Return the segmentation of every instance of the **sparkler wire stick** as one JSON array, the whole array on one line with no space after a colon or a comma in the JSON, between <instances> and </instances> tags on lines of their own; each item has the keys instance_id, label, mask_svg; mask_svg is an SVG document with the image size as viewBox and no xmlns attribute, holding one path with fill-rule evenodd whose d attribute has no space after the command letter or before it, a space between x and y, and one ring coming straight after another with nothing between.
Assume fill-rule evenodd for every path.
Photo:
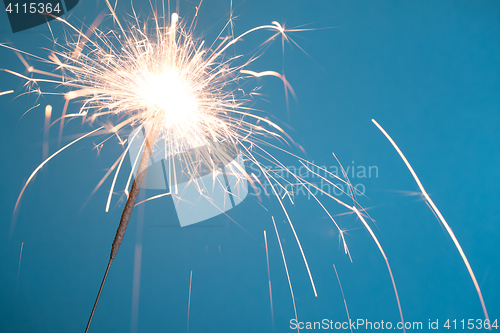
<instances>
[{"instance_id":1,"label":"sparkler wire stick","mask_svg":"<svg viewBox=\"0 0 500 333\"><path fill-rule=\"evenodd\" d=\"M466 266L470 276L473 282L482 306L482 308L485 318L489 323L489 318L482 294L478 283L474 273L466 256L463 250L454 233L444 218L441 213L428 194L424 188L418 177L410 164L404 155L395 142L385 130L380 126L376 120L372 119L372 121L385 136L393 146L400 156L409 170L426 200L431 208L431 210L439 219L452 239L464 262ZM491 331L491 325L489 329Z\"/></svg>"},{"instance_id":2,"label":"sparkler wire stick","mask_svg":"<svg viewBox=\"0 0 500 333\"><path fill-rule=\"evenodd\" d=\"M146 141L146 145L140 161L136 175L121 217L119 225L113 242L109 261L96 298L84 333L87 333L97 306L103 288L112 263L118 251L124 237L126 230L129 221L139 193L146 171L148 165L151 158L155 143L161 128L159 121L162 118L161 115L156 115L154 122Z\"/></svg>"}]
</instances>

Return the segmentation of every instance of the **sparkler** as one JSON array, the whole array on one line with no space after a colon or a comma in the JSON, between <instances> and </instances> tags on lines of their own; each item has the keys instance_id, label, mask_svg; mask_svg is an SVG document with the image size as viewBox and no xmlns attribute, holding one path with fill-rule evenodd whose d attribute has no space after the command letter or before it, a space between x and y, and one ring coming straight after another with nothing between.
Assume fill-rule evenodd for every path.
<instances>
[{"instance_id":1,"label":"sparkler","mask_svg":"<svg viewBox=\"0 0 500 333\"><path fill-rule=\"evenodd\" d=\"M71 89L64 94L66 102L61 119L60 138L64 120L80 117L92 124L108 120L104 125L74 140L48 157L35 169L22 189L15 206L11 232L15 226L15 220L21 199L28 185L41 168L54 157L78 141L95 134L112 134L127 148L112 168L115 172L106 207L108 212L118 173L132 142L125 142L120 134L127 127L146 132L143 152L130 192L126 183L125 190L128 197L112 247L109 261L86 328L87 333L110 268L122 241L149 163L159 140L165 143L162 152L164 158L175 155L183 170L176 170L176 162L169 165L168 175L174 175L172 187L176 189L176 174L188 172L195 183L198 175L207 169L215 174L221 164L228 164L232 158L231 149L239 150L262 171L267 182L273 185L273 191L286 213L283 203L274 186L283 187L275 175L256 158L260 157L280 167L285 168L275 157L263 148L262 143L276 148L265 139L271 137L281 141L291 139L280 127L245 104L249 99L236 96L237 90L230 87L246 77L275 76L281 78L293 95L291 87L283 76L273 70L260 73L243 69L260 55L248 59L241 65L232 65L240 56L227 57L225 51L248 34L261 30L270 30L274 32L261 46L265 45L279 37L291 41L285 32L301 30L285 30L278 22L253 28L236 37L232 36L220 39L209 46L193 37L196 19L188 27L180 22L177 13L171 15L169 24L155 16L152 29L146 24L142 27L134 11L135 25L123 26L110 2L105 1L119 30L106 33L98 30L96 21L85 33L61 18L56 18L77 34L77 40L67 45L57 44L63 51L53 51L47 60L33 55L36 59L53 64L61 75L39 71L32 66L27 67L30 72L45 75L45 78L33 78L8 70L4 70L24 79L31 85L37 85L36 91L41 92L39 86L44 84L59 85ZM286 214L305 263L315 296L316 290L305 255L290 218ZM240 165L229 166L233 174L246 178L255 188L255 182ZM67 114L68 103L73 100L83 100L83 105L77 114ZM193 147L197 148L194 154L181 154ZM24 52L2 45L15 51L21 57ZM202 194L203 184L196 184ZM94 33L98 40L90 38ZM100 16L95 21L103 20Z\"/></svg>"},{"instance_id":2,"label":"sparkler","mask_svg":"<svg viewBox=\"0 0 500 333\"><path fill-rule=\"evenodd\" d=\"M179 164L171 163L168 170L173 182L169 190L176 191L176 174L187 172L202 194L204 185L196 183L197 176L208 170L215 174L220 167L231 160L231 149L241 151L247 161L257 166L272 189L269 194L255 174L248 174L241 166L233 165L231 171L255 187L261 186L267 194L272 195L279 201L299 248L315 295L317 291L299 238L278 189L285 189L290 182L263 164L263 160L286 172L315 199L336 226L346 254L350 256L343 230L311 190L325 194L357 216L369 232L385 260L393 286L402 323L403 315L395 282L388 260L380 243L368 223L361 207L357 204L355 191L347 179L343 179L295 155L306 169L335 187L330 177L341 181L350 188L346 194L353 203L348 204L287 169L265 146L288 152L270 142L269 138L282 142L293 142L282 128L247 105L250 94L239 94L240 82L248 77L275 76L282 80L287 90L294 94L284 76L274 71L255 72L246 68L260 55L243 61L242 65L234 65L242 56L227 56L226 51L248 34L261 30L273 31L262 47L277 38L292 42L287 32L306 29L286 29L277 22L253 28L238 36L220 37L210 45L194 37L196 18L187 27L175 13L163 20L155 15L152 25L141 24L134 11L134 24L126 27L118 18L113 5L107 0L105 1L119 30L107 32L102 31L97 27L104 17L99 16L85 33L61 18L56 18L77 35L77 40L66 45L57 44L61 50L52 52L47 59L29 55L53 65L61 74L47 73L28 67L31 73L42 74L42 78L29 77L9 70L5 71L24 79L30 84L41 86L47 84L68 88L64 95L66 102L61 118L60 137L65 119L80 118L92 125L98 123L103 125L71 142L48 157L35 169L22 189L15 206L11 232L15 226L15 219L21 199L28 185L41 168L53 158L75 143L91 135L104 134L115 137L126 149L97 187L114 171L114 175L106 206L108 211L122 165L132 143L122 138L122 133L131 128L145 133L136 174L129 190L132 171L124 191L128 196L112 246L110 257L85 332L88 331L110 268L122 241L151 158L157 153L158 142L163 142L160 159L175 156L183 168L177 169ZM292 286L277 227L273 216L272 221L277 236L290 289L296 320L297 314ZM81 100L84 104L76 114L67 114L69 101ZM194 154L183 154L194 147ZM150 200L163 196L159 195L146 200ZM486 309L480 298L487 318Z\"/></svg>"}]
</instances>

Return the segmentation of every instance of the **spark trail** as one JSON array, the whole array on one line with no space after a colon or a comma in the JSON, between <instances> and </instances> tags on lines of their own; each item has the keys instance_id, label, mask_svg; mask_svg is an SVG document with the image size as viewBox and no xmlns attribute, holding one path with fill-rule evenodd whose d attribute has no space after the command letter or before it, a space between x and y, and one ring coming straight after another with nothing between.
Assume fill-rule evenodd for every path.
<instances>
[{"instance_id":1,"label":"spark trail","mask_svg":"<svg viewBox=\"0 0 500 333\"><path fill-rule=\"evenodd\" d=\"M192 279L192 275L193 271L191 269L190 278L189 288L188 299L187 317L187 333L189 333L190 314L190 312L191 297Z\"/></svg>"},{"instance_id":2,"label":"spark trail","mask_svg":"<svg viewBox=\"0 0 500 333\"><path fill-rule=\"evenodd\" d=\"M350 317L346 300L342 286L340 280L335 264L333 264L333 267L338 281L342 296L345 307L348 320L349 324L351 321ZM353 332L352 327L350 327L351 333Z\"/></svg>"},{"instance_id":3,"label":"spark trail","mask_svg":"<svg viewBox=\"0 0 500 333\"><path fill-rule=\"evenodd\" d=\"M295 317L296 321L298 321L295 299L291 282L287 265L284 252L282 246L281 241L275 221L273 216L272 220L275 231L282 256L283 261L287 278L289 286L292 299ZM299 331L298 327L297 326L297 331Z\"/></svg>"},{"instance_id":4,"label":"spark trail","mask_svg":"<svg viewBox=\"0 0 500 333\"><path fill-rule=\"evenodd\" d=\"M271 315L272 319L273 333L275 329L274 324L274 319L273 300L272 296L271 279L270 272L269 261L268 246L267 241L266 230L264 230L264 236L266 253L266 257L268 276L269 289L270 301Z\"/></svg>"},{"instance_id":5,"label":"spark trail","mask_svg":"<svg viewBox=\"0 0 500 333\"><path fill-rule=\"evenodd\" d=\"M18 270L16 282L16 290L19 284L19 279L21 264L22 254L23 250L24 242L22 242L20 250L20 253L18 266Z\"/></svg>"},{"instance_id":6,"label":"spark trail","mask_svg":"<svg viewBox=\"0 0 500 333\"><path fill-rule=\"evenodd\" d=\"M453 231L435 204L426 191L414 170L398 146L392 138L375 119L371 120L389 141L398 153L412 175L423 195L431 210L439 219L447 231L465 264L477 292L481 304L485 319L489 321L489 318L485 303L482 295L481 290L471 266L464 252ZM491 330L491 325L489 329Z\"/></svg>"}]
</instances>

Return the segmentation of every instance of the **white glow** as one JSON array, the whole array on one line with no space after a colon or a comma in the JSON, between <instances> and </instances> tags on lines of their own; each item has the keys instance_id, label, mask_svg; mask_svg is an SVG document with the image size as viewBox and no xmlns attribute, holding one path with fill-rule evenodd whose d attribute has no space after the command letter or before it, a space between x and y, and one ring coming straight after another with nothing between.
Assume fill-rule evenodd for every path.
<instances>
[{"instance_id":1,"label":"white glow","mask_svg":"<svg viewBox=\"0 0 500 333\"><path fill-rule=\"evenodd\" d=\"M196 98L191 92L188 85L176 71L164 71L163 73L149 76L146 80L142 93L148 104L154 109L159 108L164 115L164 126L167 128L174 126L186 124L186 122L193 121L197 111Z\"/></svg>"}]
</instances>

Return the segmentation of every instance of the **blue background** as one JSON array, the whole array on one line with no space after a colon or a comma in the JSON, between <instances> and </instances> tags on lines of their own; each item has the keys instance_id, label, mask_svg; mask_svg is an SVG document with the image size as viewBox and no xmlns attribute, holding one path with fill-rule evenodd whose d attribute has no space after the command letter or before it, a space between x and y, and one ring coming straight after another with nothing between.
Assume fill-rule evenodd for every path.
<instances>
[{"instance_id":1,"label":"blue background","mask_svg":"<svg viewBox=\"0 0 500 333\"><path fill-rule=\"evenodd\" d=\"M469 259L481 287L491 319L500 317L499 173L500 157L499 136L500 4L496 1L258 1L234 2L236 33L277 20L289 28L306 24L311 28L330 28L290 34L310 57L293 45L286 45L284 59L278 39L249 70L284 70L299 99L291 99L288 112L282 83L276 78L254 79L252 83L262 87L263 98L254 105L289 127L287 131L305 148L307 158L321 165L335 165L333 151L344 165L378 166L378 177L351 180L366 186L366 198L359 198L377 224L371 224L390 260L406 321L439 321L483 318L481 306L468 272L451 239L418 194L414 180L391 145L371 122L374 117L396 140L455 233ZM353 262L342 252L335 227L315 201L299 195L294 206L287 206L307 257L319 295L315 298L297 244L275 200L264 201L267 211L251 196L228 214L243 228L220 216L198 227L176 228L171 221L176 216L166 201L150 202L135 211L120 252L114 262L91 328L90 332L186 332L189 279L193 271L189 332L273 332L263 232L267 231L276 333L291 331L288 320L295 318L288 284L271 216L276 218L286 256L300 321L347 320L344 304L332 263L337 266L351 318L397 322L400 316L386 265L369 234L352 214L337 216L339 224L350 231L347 239ZM60 114L64 102L60 96L22 95L25 81L1 71L0 91L15 90L15 94L1 96L0 147L0 332L83 332L107 262L121 211L120 203L108 214L104 210L110 180L81 208L97 183L123 150L112 140L98 153L92 146L100 141L96 137L76 144L46 165L26 191L13 235L8 237L13 207L24 182L42 159L44 105L53 104L55 115ZM22 50L46 57L53 45L47 25L12 35L6 13L0 13L0 40ZM205 0L199 10L198 36L212 42L228 19L229 1ZM69 20L79 27L90 24L106 5L85 0L72 11ZM138 326L131 325L134 260L136 244L142 244ZM1 48L0 68L28 73L13 51ZM239 44L234 52L248 54L271 34L260 31ZM180 1L180 16L191 21L197 3ZM65 127L66 138L90 130L76 120ZM326 197L320 197L332 215L347 211ZM57 125L50 133L50 153L57 148ZM62 41L64 26L51 22L55 37ZM286 166L301 166L294 158L282 157ZM136 2L138 11L148 14L147 3ZM22 113L38 103L42 105L21 118ZM22 259L18 277L19 253L24 241ZM113 27L109 18L102 27ZM51 68L35 62L37 68ZM115 194L112 209L120 197ZM77 104L68 111L78 111Z\"/></svg>"}]
</instances>

